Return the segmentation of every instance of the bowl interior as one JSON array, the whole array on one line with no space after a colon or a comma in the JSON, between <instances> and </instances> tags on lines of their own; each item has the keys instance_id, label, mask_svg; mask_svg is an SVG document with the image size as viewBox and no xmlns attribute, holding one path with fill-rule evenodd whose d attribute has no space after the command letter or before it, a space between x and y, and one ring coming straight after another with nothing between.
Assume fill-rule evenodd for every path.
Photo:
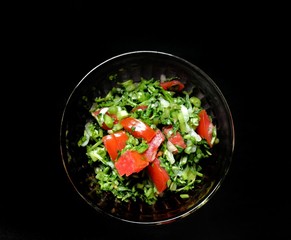
<instances>
[{"instance_id":1,"label":"bowl interior","mask_svg":"<svg viewBox=\"0 0 291 240\"><path fill-rule=\"evenodd\" d=\"M203 206L213 195L220 186L227 173L230 166L234 147L234 128L231 113L227 103L222 93L212 79L199 68L191 63L179 57L166 53L150 51L138 51L119 55L101 63L90 71L79 83L74 89L68 99L62 116L60 134L62 160L67 174L74 188L84 200L100 213L105 213L114 218L133 223L150 224L164 224L186 216ZM94 178L94 170L88 165L86 156L85 149L78 147L77 143L84 130L84 125L91 117L89 110L96 96L104 96L114 86L114 82L107 79L113 74L117 74L119 81L131 79L138 82L141 77L148 79L152 78L160 79L161 75L179 77L185 85L185 90L200 98L202 105L212 117L214 123L217 127L217 132L220 142L212 150L212 156L208 159L201 162L205 178L202 184L191 193L191 197L183 200L173 194L166 194L155 204L151 206L141 202L118 202L109 194L105 194L101 197L95 194L88 179ZM83 96L87 96L89 101L83 101Z\"/></svg>"}]
</instances>

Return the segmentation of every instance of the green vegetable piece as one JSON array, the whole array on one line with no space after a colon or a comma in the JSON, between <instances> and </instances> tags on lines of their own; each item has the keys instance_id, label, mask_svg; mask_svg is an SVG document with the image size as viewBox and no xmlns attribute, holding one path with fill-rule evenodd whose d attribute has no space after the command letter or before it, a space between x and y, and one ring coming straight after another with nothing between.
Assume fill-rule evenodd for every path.
<instances>
[{"instance_id":1,"label":"green vegetable piece","mask_svg":"<svg viewBox=\"0 0 291 240\"><path fill-rule=\"evenodd\" d=\"M190 98L190 102L196 107L201 107L201 100L197 97L194 96Z\"/></svg>"},{"instance_id":2,"label":"green vegetable piece","mask_svg":"<svg viewBox=\"0 0 291 240\"><path fill-rule=\"evenodd\" d=\"M105 114L104 117L104 122L108 128L112 128L114 123L113 117L112 119L109 115Z\"/></svg>"}]
</instances>

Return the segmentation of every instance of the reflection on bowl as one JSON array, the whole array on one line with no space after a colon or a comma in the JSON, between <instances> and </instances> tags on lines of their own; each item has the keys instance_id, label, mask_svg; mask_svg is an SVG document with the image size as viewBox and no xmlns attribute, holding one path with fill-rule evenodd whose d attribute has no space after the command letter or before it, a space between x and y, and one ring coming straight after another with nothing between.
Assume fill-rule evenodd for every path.
<instances>
[{"instance_id":1,"label":"reflection on bowl","mask_svg":"<svg viewBox=\"0 0 291 240\"><path fill-rule=\"evenodd\" d=\"M103 62L91 70L77 85L69 96L62 116L60 130L61 154L65 171L74 188L87 203L100 213L118 220L132 223L153 225L162 224L167 224L193 213L205 204L215 193L219 188L227 174L231 164L235 141L234 126L230 110L228 104L219 88L208 75L195 65L181 58L168 53L153 51L135 51L118 55ZM184 90L199 98L201 102L201 106L207 111L216 127L219 143L211 148L211 156L201 162L203 181L190 191L188 198L182 198L177 194L166 192L153 204L148 204L142 201L119 201L110 193L97 194L92 183L95 178L95 171L86 159L86 149L78 147L78 142L84 131L84 126L93 116L88 112L96 97L104 97L116 84L115 80L110 82L109 78L116 75L120 82L130 79L137 83L142 79L161 79L161 76L172 77L178 77L185 86ZM88 99L85 103L84 96Z\"/></svg>"}]
</instances>

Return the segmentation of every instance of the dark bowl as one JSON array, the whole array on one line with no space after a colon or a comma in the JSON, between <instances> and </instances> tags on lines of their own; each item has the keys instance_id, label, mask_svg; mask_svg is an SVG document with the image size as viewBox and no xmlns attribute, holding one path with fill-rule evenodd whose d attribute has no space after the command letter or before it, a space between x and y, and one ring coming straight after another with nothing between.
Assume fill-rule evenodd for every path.
<instances>
[{"instance_id":1,"label":"dark bowl","mask_svg":"<svg viewBox=\"0 0 291 240\"><path fill-rule=\"evenodd\" d=\"M80 196L97 212L118 220L131 223L152 225L167 224L183 218L196 211L207 203L220 187L227 174L231 164L234 149L235 137L233 119L227 102L219 88L211 78L198 67L184 59L168 53L153 51L134 51L115 56L101 63L85 75L73 90L67 100L62 116L60 128L60 148L64 169L73 187ZM85 123L92 117L89 113L89 108L97 96L104 96L114 86L114 82L108 80L109 75L117 74L120 80L132 79L138 82L141 77L148 79L152 78L159 79L161 75L179 77L185 85L185 90L200 98L203 108L207 110L217 128L219 143L212 148L212 156L201 163L204 177L203 184L191 192L190 198L182 199L173 194L169 194L162 197L152 206L139 201L119 202L109 194L99 195L94 194L89 179L94 177L94 171L87 162L84 148L78 147L77 142L83 134ZM88 96L88 102L83 101L83 95Z\"/></svg>"}]
</instances>

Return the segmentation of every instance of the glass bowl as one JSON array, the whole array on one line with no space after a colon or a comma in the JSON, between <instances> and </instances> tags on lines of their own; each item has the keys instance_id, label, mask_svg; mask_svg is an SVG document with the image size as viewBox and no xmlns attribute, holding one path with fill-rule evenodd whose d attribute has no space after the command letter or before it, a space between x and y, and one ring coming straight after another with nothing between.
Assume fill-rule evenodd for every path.
<instances>
[{"instance_id":1,"label":"glass bowl","mask_svg":"<svg viewBox=\"0 0 291 240\"><path fill-rule=\"evenodd\" d=\"M227 102L221 91L212 79L198 67L182 58L168 53L156 51L134 51L124 53L113 57L103 62L95 67L85 75L75 87L68 98L62 115L60 127L60 151L65 172L73 187L83 200L100 213L112 218L125 222L150 225L168 224L192 214L207 203L220 187L227 174L231 164L234 149L235 137L233 119ZM127 202L119 201L109 194L99 195L95 194L89 180L95 177L94 169L87 163L85 149L79 147L77 143L84 132L84 124L93 117L89 114L89 109L97 96L104 97L114 86L114 81L110 81L109 77L116 74L121 81L131 79L138 81L142 78L149 79L153 78L159 79L163 76L169 77L176 76L185 84L185 90L190 92L201 100L201 106L207 111L216 127L219 141L211 150L212 155L201 163L204 177L200 186L191 191L189 198L183 199L174 194L166 194L158 200L153 206L140 201L131 201ZM87 102L84 102L83 95L87 97Z\"/></svg>"}]
</instances>

